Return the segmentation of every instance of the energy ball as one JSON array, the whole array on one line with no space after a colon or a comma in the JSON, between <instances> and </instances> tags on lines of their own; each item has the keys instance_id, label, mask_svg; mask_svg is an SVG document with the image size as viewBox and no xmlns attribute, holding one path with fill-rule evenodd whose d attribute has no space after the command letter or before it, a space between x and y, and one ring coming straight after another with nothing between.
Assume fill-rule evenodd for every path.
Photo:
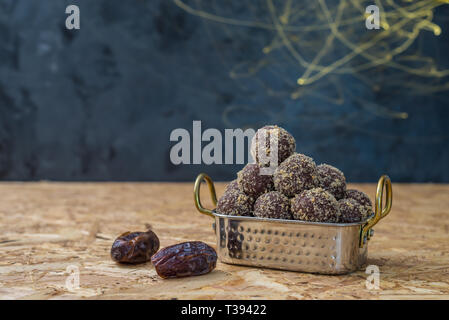
<instances>
[{"instance_id":1,"label":"energy ball","mask_svg":"<svg viewBox=\"0 0 449 320\"><path fill-rule=\"evenodd\" d=\"M216 211L221 214L239 216L252 216L252 202L251 198L246 195L242 192L237 190L230 190L224 193L220 198L217 203Z\"/></svg>"},{"instance_id":2,"label":"energy ball","mask_svg":"<svg viewBox=\"0 0 449 320\"><path fill-rule=\"evenodd\" d=\"M316 187L318 183L316 165L313 159L302 154L296 153L288 158L276 168L273 177L275 190L282 193L288 197L292 197L295 195L300 193L305 190L311 189Z\"/></svg>"},{"instance_id":3,"label":"energy ball","mask_svg":"<svg viewBox=\"0 0 449 320\"><path fill-rule=\"evenodd\" d=\"M237 176L237 180L239 188L247 195L256 199L260 195L273 189L273 179L271 175L261 175L259 165L255 163L250 163L245 166L242 170L238 172Z\"/></svg>"},{"instance_id":4,"label":"energy ball","mask_svg":"<svg viewBox=\"0 0 449 320\"><path fill-rule=\"evenodd\" d=\"M306 190L294 197L291 201L291 210L294 219L315 222L326 222L331 223L338 222L340 214L338 202L333 195L321 188L315 188L310 190Z\"/></svg>"},{"instance_id":5,"label":"energy ball","mask_svg":"<svg viewBox=\"0 0 449 320\"><path fill-rule=\"evenodd\" d=\"M281 193L276 191L271 191L260 196L256 201L254 205L254 216L262 218L285 219L293 219L290 211L290 200L285 196Z\"/></svg>"},{"instance_id":6,"label":"energy ball","mask_svg":"<svg viewBox=\"0 0 449 320\"><path fill-rule=\"evenodd\" d=\"M360 204L356 200L352 199L342 199L338 201L340 211L340 215L339 222L346 223L351 223L363 221L370 215L370 211L368 207Z\"/></svg>"},{"instance_id":7,"label":"energy ball","mask_svg":"<svg viewBox=\"0 0 449 320\"><path fill-rule=\"evenodd\" d=\"M226 186L225 191L225 193L231 190L240 190L238 184L237 180L236 179L232 181Z\"/></svg>"},{"instance_id":8,"label":"energy ball","mask_svg":"<svg viewBox=\"0 0 449 320\"><path fill-rule=\"evenodd\" d=\"M345 198L349 199L353 199L362 205L369 207L372 211L372 203L370 199L364 192L353 189L347 189L345 193Z\"/></svg>"},{"instance_id":9,"label":"energy ball","mask_svg":"<svg viewBox=\"0 0 449 320\"><path fill-rule=\"evenodd\" d=\"M269 165L269 163L261 163L264 161L269 161L271 152L270 145L273 146L277 141L278 153L278 161L277 165L281 163L296 151L296 143L294 137L284 129L275 125L268 125L259 129L254 136L251 143L251 153L254 159L259 165L264 166ZM262 139L265 140L265 144L263 141L258 141ZM267 159L263 159L265 155ZM260 149L258 148L260 143Z\"/></svg>"},{"instance_id":10,"label":"energy ball","mask_svg":"<svg viewBox=\"0 0 449 320\"><path fill-rule=\"evenodd\" d=\"M343 172L336 168L330 165L326 164L322 164L317 166L318 186L324 189L329 192L338 200L339 200L345 197L346 185L346 180Z\"/></svg>"}]
</instances>

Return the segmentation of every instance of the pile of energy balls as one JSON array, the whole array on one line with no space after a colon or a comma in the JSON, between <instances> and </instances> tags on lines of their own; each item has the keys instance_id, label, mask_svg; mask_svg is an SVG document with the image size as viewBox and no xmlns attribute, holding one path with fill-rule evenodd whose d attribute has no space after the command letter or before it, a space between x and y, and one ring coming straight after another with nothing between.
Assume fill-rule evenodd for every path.
<instances>
[{"instance_id":1,"label":"pile of energy balls","mask_svg":"<svg viewBox=\"0 0 449 320\"><path fill-rule=\"evenodd\" d=\"M253 216L263 218L299 220L313 222L340 223L353 223L366 220L372 213L372 203L368 196L362 191L346 189L346 180L344 174L339 169L327 164L316 165L312 158L296 152L296 142L292 135L284 129L274 125L270 125L262 128L257 131L251 142L251 153L256 162L247 164L237 175L237 179L232 181L226 188L225 192L218 201L216 211L221 214L239 216ZM269 158L270 148L277 145L278 153L278 165L273 174L260 174L260 168L268 165L259 160L258 155L265 155Z\"/></svg>"}]
</instances>

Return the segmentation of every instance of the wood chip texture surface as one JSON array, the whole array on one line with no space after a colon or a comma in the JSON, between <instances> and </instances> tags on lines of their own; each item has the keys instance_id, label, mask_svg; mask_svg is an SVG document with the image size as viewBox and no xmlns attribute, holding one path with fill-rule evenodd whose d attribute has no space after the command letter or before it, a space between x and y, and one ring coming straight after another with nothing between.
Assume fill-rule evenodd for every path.
<instances>
[{"instance_id":1,"label":"wood chip texture surface","mask_svg":"<svg viewBox=\"0 0 449 320\"><path fill-rule=\"evenodd\" d=\"M394 192L393 208L390 214L375 227L375 233L369 244L368 264L378 266L380 273L380 289L367 289L365 269L344 276L329 276L229 265L218 262L215 271L202 276L164 280L157 275L151 263L136 265L118 265L110 259L110 251L113 240L122 233L128 231L144 231L150 226L161 240L161 248L184 241L201 240L215 248L215 237L212 227L213 219L197 212L193 203L193 183L0 183L0 299L265 299L449 299L449 186L426 184L393 184ZM364 191L373 199L376 187L373 183L347 186ZM203 205L211 207L207 188L203 188ZM224 192L225 183L217 183L218 197ZM79 270L79 287L75 279Z\"/></svg>"}]
</instances>

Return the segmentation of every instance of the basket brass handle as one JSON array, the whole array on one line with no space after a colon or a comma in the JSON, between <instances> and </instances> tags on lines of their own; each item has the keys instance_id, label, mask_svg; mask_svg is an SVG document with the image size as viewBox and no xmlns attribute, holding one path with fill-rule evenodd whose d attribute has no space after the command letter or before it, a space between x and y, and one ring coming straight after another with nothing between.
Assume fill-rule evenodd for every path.
<instances>
[{"instance_id":1,"label":"basket brass handle","mask_svg":"<svg viewBox=\"0 0 449 320\"><path fill-rule=\"evenodd\" d=\"M214 217L213 211L209 209L204 208L201 203L200 196L200 188L203 181L206 181L207 184L210 192L212 201L214 206L218 205L217 204L217 200L216 193L213 181L212 180L207 174L203 173L202 173L197 176L194 186L194 199L195 205L198 211L209 216Z\"/></svg>"},{"instance_id":2,"label":"basket brass handle","mask_svg":"<svg viewBox=\"0 0 449 320\"><path fill-rule=\"evenodd\" d=\"M375 214L362 228L360 238L360 247L362 248L366 242L370 237L370 229L386 216L387 216L391 209L392 205L392 187L390 178L386 174L380 177L378 182L375 201ZM383 201L383 196L384 188L386 191L386 202L385 207L382 207Z\"/></svg>"}]
</instances>

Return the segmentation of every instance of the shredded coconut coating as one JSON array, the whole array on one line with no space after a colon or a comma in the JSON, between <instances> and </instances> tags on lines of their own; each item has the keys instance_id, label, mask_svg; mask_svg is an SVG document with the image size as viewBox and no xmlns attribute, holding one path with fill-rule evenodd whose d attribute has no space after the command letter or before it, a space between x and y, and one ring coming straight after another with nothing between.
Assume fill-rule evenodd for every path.
<instances>
[{"instance_id":1,"label":"shredded coconut coating","mask_svg":"<svg viewBox=\"0 0 449 320\"><path fill-rule=\"evenodd\" d=\"M297 194L301 193L302 191L314 188L318 185L318 178L316 169L316 165L313 159L302 154L296 153L288 158L276 168L273 178L275 190L279 191L288 197L292 197Z\"/></svg>"},{"instance_id":2,"label":"shredded coconut coating","mask_svg":"<svg viewBox=\"0 0 449 320\"><path fill-rule=\"evenodd\" d=\"M322 164L317 167L317 174L319 183L318 186L321 187L332 194L338 200L339 200L345 197L346 185L346 180L343 172L336 168L330 165L326 164Z\"/></svg>"},{"instance_id":3,"label":"shredded coconut coating","mask_svg":"<svg viewBox=\"0 0 449 320\"><path fill-rule=\"evenodd\" d=\"M345 193L345 198L353 199L362 205L369 207L372 212L372 203L369 197L363 192L358 190L352 189L348 189Z\"/></svg>"},{"instance_id":4,"label":"shredded coconut coating","mask_svg":"<svg viewBox=\"0 0 449 320\"><path fill-rule=\"evenodd\" d=\"M259 129L254 136L251 143L251 153L255 161L260 165L269 165L260 163L259 154L269 157L271 153L270 146L274 144L277 140L278 150L278 164L282 163L286 159L295 152L296 148L296 142L293 136L284 129L275 125L268 125ZM265 136L267 141L263 144L261 149L259 151L259 140L262 135L261 130L266 130Z\"/></svg>"},{"instance_id":5,"label":"shredded coconut coating","mask_svg":"<svg viewBox=\"0 0 449 320\"><path fill-rule=\"evenodd\" d=\"M360 204L356 200L352 199L342 199L338 201L340 212L341 214L339 218L339 222L344 223L351 223L363 221L368 218L371 213L368 207Z\"/></svg>"},{"instance_id":6,"label":"shredded coconut coating","mask_svg":"<svg viewBox=\"0 0 449 320\"><path fill-rule=\"evenodd\" d=\"M252 216L252 202L251 198L246 195L242 192L234 189L235 190L230 190L224 193L220 198L217 203L217 207L216 209L218 213L227 215L242 216Z\"/></svg>"},{"instance_id":7,"label":"shredded coconut coating","mask_svg":"<svg viewBox=\"0 0 449 320\"><path fill-rule=\"evenodd\" d=\"M227 185L225 189L225 193L231 190L240 190L238 184L237 179L236 179L234 180L233 180Z\"/></svg>"},{"instance_id":8,"label":"shredded coconut coating","mask_svg":"<svg viewBox=\"0 0 449 320\"><path fill-rule=\"evenodd\" d=\"M257 199L260 195L273 189L273 177L270 175L260 175L260 167L255 163L250 163L245 166L242 170L238 172L237 176L237 180L239 188L247 195L255 199Z\"/></svg>"},{"instance_id":9,"label":"shredded coconut coating","mask_svg":"<svg viewBox=\"0 0 449 320\"><path fill-rule=\"evenodd\" d=\"M285 196L281 193L276 191L271 191L260 196L256 201L254 205L254 216L263 218L284 219L293 219L290 211L290 200Z\"/></svg>"},{"instance_id":10,"label":"shredded coconut coating","mask_svg":"<svg viewBox=\"0 0 449 320\"><path fill-rule=\"evenodd\" d=\"M338 202L333 195L321 188L315 188L310 190L306 190L294 197L291 201L291 210L294 219L315 222L325 222L334 223L338 222L340 214Z\"/></svg>"}]
</instances>

